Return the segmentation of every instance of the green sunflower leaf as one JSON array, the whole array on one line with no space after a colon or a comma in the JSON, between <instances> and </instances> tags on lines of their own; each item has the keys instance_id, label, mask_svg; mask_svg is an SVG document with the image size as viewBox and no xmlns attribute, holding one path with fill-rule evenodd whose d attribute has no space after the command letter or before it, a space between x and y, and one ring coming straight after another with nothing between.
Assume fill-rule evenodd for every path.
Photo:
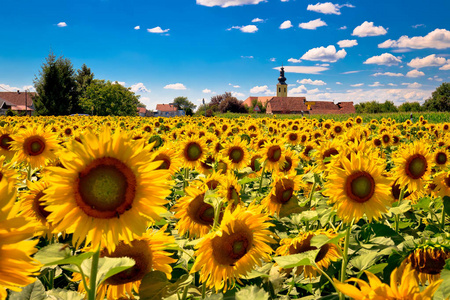
<instances>
[{"instance_id":1,"label":"green sunflower leaf","mask_svg":"<svg viewBox=\"0 0 450 300\"><path fill-rule=\"evenodd\" d=\"M278 265L282 268L292 268L300 266L311 266L315 264L315 259L320 250L321 249L316 249L318 250L312 250L308 251L298 254L296 254L285 256L274 257L274 259Z\"/></svg>"},{"instance_id":2,"label":"green sunflower leaf","mask_svg":"<svg viewBox=\"0 0 450 300\"><path fill-rule=\"evenodd\" d=\"M450 196L444 196L443 198L444 210L447 215L450 216Z\"/></svg>"},{"instance_id":3,"label":"green sunflower leaf","mask_svg":"<svg viewBox=\"0 0 450 300\"><path fill-rule=\"evenodd\" d=\"M113 258L109 257L104 257L99 259L98 265L97 276L97 286L103 282L107 279L113 276L134 266L135 262L133 259L126 257ZM91 273L92 259L83 261L81 265L82 270L86 276L90 276Z\"/></svg>"},{"instance_id":4,"label":"green sunflower leaf","mask_svg":"<svg viewBox=\"0 0 450 300\"><path fill-rule=\"evenodd\" d=\"M21 292L12 292L9 298L11 300L42 300L46 299L45 290L45 289L43 285L40 280L36 280L34 283L30 284L23 288Z\"/></svg>"},{"instance_id":5,"label":"green sunflower leaf","mask_svg":"<svg viewBox=\"0 0 450 300\"><path fill-rule=\"evenodd\" d=\"M256 286L247 286L236 293L235 298L237 300L246 300L250 299L255 300L268 300L269 298L269 294L263 289Z\"/></svg>"},{"instance_id":6,"label":"green sunflower leaf","mask_svg":"<svg viewBox=\"0 0 450 300\"><path fill-rule=\"evenodd\" d=\"M165 273L158 271L153 271L143 276L145 277L141 280L141 284L139 288L139 296L141 300L160 300L164 297L169 283Z\"/></svg>"}]
</instances>

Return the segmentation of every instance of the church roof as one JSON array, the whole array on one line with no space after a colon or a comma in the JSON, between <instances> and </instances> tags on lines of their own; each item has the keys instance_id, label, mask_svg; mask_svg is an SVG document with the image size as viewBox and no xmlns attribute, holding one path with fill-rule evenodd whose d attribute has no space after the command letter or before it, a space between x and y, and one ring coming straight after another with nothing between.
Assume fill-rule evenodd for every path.
<instances>
[{"instance_id":1,"label":"church roof","mask_svg":"<svg viewBox=\"0 0 450 300\"><path fill-rule=\"evenodd\" d=\"M268 104L269 105L271 106L271 111L289 112L290 111L307 111L308 109L304 102L305 102L306 98L304 97L272 97Z\"/></svg>"}]
</instances>

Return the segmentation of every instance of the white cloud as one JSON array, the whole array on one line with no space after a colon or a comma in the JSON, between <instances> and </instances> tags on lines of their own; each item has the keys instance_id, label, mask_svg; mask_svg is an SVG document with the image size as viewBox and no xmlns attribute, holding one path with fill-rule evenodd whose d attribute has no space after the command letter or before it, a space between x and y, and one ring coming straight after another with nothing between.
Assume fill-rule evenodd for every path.
<instances>
[{"instance_id":1,"label":"white cloud","mask_svg":"<svg viewBox=\"0 0 450 300\"><path fill-rule=\"evenodd\" d=\"M299 63L303 61L299 59L290 58L289 60L288 58L288 62L297 63Z\"/></svg>"},{"instance_id":2,"label":"white cloud","mask_svg":"<svg viewBox=\"0 0 450 300\"><path fill-rule=\"evenodd\" d=\"M290 20L286 20L288 21L285 21L280 25L279 29L287 29L293 27L293 26Z\"/></svg>"},{"instance_id":3,"label":"white cloud","mask_svg":"<svg viewBox=\"0 0 450 300\"><path fill-rule=\"evenodd\" d=\"M364 85L364 83L360 83L351 85L349 86L355 87L359 87Z\"/></svg>"},{"instance_id":4,"label":"white cloud","mask_svg":"<svg viewBox=\"0 0 450 300\"><path fill-rule=\"evenodd\" d=\"M307 93L307 90L305 86L303 85L296 87L289 90L289 94L294 96Z\"/></svg>"},{"instance_id":5,"label":"white cloud","mask_svg":"<svg viewBox=\"0 0 450 300\"><path fill-rule=\"evenodd\" d=\"M447 63L447 59L443 57L436 57L435 53L430 55L423 58L416 57L418 58L416 58L411 60L407 65L413 68L419 69L420 68L435 66L441 66Z\"/></svg>"},{"instance_id":6,"label":"white cloud","mask_svg":"<svg viewBox=\"0 0 450 300\"><path fill-rule=\"evenodd\" d=\"M0 84L0 92L4 92L6 91L13 92L17 92L18 90L23 91L27 90L30 92L35 92L35 90L34 86L30 85L24 86L21 88L13 86L12 86L5 84Z\"/></svg>"},{"instance_id":7,"label":"white cloud","mask_svg":"<svg viewBox=\"0 0 450 300\"><path fill-rule=\"evenodd\" d=\"M346 75L349 74L353 74L361 72L362 71L356 70L354 71L347 71L340 74L342 74Z\"/></svg>"},{"instance_id":8,"label":"white cloud","mask_svg":"<svg viewBox=\"0 0 450 300\"><path fill-rule=\"evenodd\" d=\"M207 94L212 92L212 91L208 89L204 89L203 91L202 89L202 92Z\"/></svg>"},{"instance_id":9,"label":"white cloud","mask_svg":"<svg viewBox=\"0 0 450 300\"><path fill-rule=\"evenodd\" d=\"M256 86L251 89L250 88L250 93L253 94L263 94L270 95L274 93L269 89L270 88L266 85L262 86Z\"/></svg>"},{"instance_id":10,"label":"white cloud","mask_svg":"<svg viewBox=\"0 0 450 300\"><path fill-rule=\"evenodd\" d=\"M300 80L298 80L296 81L300 84L307 84L320 86L322 85L326 85L326 83L324 81L320 80L304 79Z\"/></svg>"},{"instance_id":11,"label":"white cloud","mask_svg":"<svg viewBox=\"0 0 450 300\"><path fill-rule=\"evenodd\" d=\"M385 86L379 82L375 82L371 85L368 86L372 87L376 87Z\"/></svg>"},{"instance_id":12,"label":"white cloud","mask_svg":"<svg viewBox=\"0 0 450 300\"><path fill-rule=\"evenodd\" d=\"M209 7L218 6L225 8L226 7L235 6L239 6L251 4L258 4L262 2L267 2L267 0L198 0L196 1L197 5L201 5Z\"/></svg>"},{"instance_id":13,"label":"white cloud","mask_svg":"<svg viewBox=\"0 0 450 300\"><path fill-rule=\"evenodd\" d=\"M272 62L275 62L276 60L276 58L270 58L271 63Z\"/></svg>"},{"instance_id":14,"label":"white cloud","mask_svg":"<svg viewBox=\"0 0 450 300\"><path fill-rule=\"evenodd\" d=\"M232 91L231 93L233 94L231 95L237 98L241 98L245 96L243 93Z\"/></svg>"},{"instance_id":15,"label":"white cloud","mask_svg":"<svg viewBox=\"0 0 450 300\"><path fill-rule=\"evenodd\" d=\"M125 87L125 82L119 81L115 81L116 84L119 84Z\"/></svg>"},{"instance_id":16,"label":"white cloud","mask_svg":"<svg viewBox=\"0 0 450 300\"><path fill-rule=\"evenodd\" d=\"M311 4L307 6L307 10L325 14L334 14L339 15L341 14L340 9L340 8L345 7L354 7L353 5L347 4L342 5L336 4L334 4L330 2L325 2L327 3L318 3L314 5L311 5Z\"/></svg>"},{"instance_id":17,"label":"white cloud","mask_svg":"<svg viewBox=\"0 0 450 300\"><path fill-rule=\"evenodd\" d=\"M186 86L185 88L184 84L180 83L176 83L174 84L169 84L163 87L165 88L163 89L183 90L186 90Z\"/></svg>"},{"instance_id":18,"label":"white cloud","mask_svg":"<svg viewBox=\"0 0 450 300\"><path fill-rule=\"evenodd\" d=\"M145 87L146 86L142 83L136 83L130 87L131 91L135 93L150 93L151 91Z\"/></svg>"},{"instance_id":19,"label":"white cloud","mask_svg":"<svg viewBox=\"0 0 450 300\"><path fill-rule=\"evenodd\" d=\"M248 25L244 26L232 26L232 27L227 29L228 31L234 29L238 29L242 32L247 33L253 33L257 31L258 31L258 27L255 25Z\"/></svg>"},{"instance_id":20,"label":"white cloud","mask_svg":"<svg viewBox=\"0 0 450 300\"><path fill-rule=\"evenodd\" d=\"M258 22L264 22L264 19L256 18L254 18L251 22L255 23Z\"/></svg>"},{"instance_id":21,"label":"white cloud","mask_svg":"<svg viewBox=\"0 0 450 300\"><path fill-rule=\"evenodd\" d=\"M310 74L319 74L324 71L329 70L329 68L320 66L284 66L284 68L285 72L290 73ZM275 67L277 68L273 68L273 69L280 70L280 67Z\"/></svg>"},{"instance_id":22,"label":"white cloud","mask_svg":"<svg viewBox=\"0 0 450 300\"><path fill-rule=\"evenodd\" d=\"M231 86L233 86L233 88L240 88L240 86L238 85L234 85L230 83L228 84Z\"/></svg>"},{"instance_id":23,"label":"white cloud","mask_svg":"<svg viewBox=\"0 0 450 300\"><path fill-rule=\"evenodd\" d=\"M363 63L366 64L370 64L385 65L389 66L396 65L401 62L401 59L396 57L389 53L383 53L383 54L369 58Z\"/></svg>"},{"instance_id":24,"label":"white cloud","mask_svg":"<svg viewBox=\"0 0 450 300\"><path fill-rule=\"evenodd\" d=\"M340 27L339 30L343 30L347 29L347 26L343 25L345 26Z\"/></svg>"},{"instance_id":25,"label":"white cloud","mask_svg":"<svg viewBox=\"0 0 450 300\"><path fill-rule=\"evenodd\" d=\"M412 83L403 83L401 84L407 86L407 88L412 88L414 89L422 87L422 84L420 84L416 82Z\"/></svg>"},{"instance_id":26,"label":"white cloud","mask_svg":"<svg viewBox=\"0 0 450 300\"><path fill-rule=\"evenodd\" d=\"M317 88L309 90L308 89L307 94L316 94L320 92L321 91Z\"/></svg>"},{"instance_id":27,"label":"white cloud","mask_svg":"<svg viewBox=\"0 0 450 300\"><path fill-rule=\"evenodd\" d=\"M397 86L397 84L392 83L388 83L389 86Z\"/></svg>"},{"instance_id":28,"label":"white cloud","mask_svg":"<svg viewBox=\"0 0 450 300\"><path fill-rule=\"evenodd\" d=\"M337 85L342 85L342 83L340 82L336 82Z\"/></svg>"},{"instance_id":29,"label":"white cloud","mask_svg":"<svg viewBox=\"0 0 450 300\"><path fill-rule=\"evenodd\" d=\"M66 22L60 22L56 25L59 27L66 27L67 26Z\"/></svg>"},{"instance_id":30,"label":"white cloud","mask_svg":"<svg viewBox=\"0 0 450 300\"><path fill-rule=\"evenodd\" d=\"M357 40L342 40L337 42L338 46L342 48L347 48L352 47L358 45Z\"/></svg>"},{"instance_id":31,"label":"white cloud","mask_svg":"<svg viewBox=\"0 0 450 300\"><path fill-rule=\"evenodd\" d=\"M300 23L299 26L301 28L305 29L314 30L319 27L326 26L327 26L327 24L319 18L319 19L312 20L308 22L304 23Z\"/></svg>"},{"instance_id":32,"label":"white cloud","mask_svg":"<svg viewBox=\"0 0 450 300\"><path fill-rule=\"evenodd\" d=\"M306 52L301 58L301 59L313 61L332 62L336 62L336 61L345 57L347 53L344 49L342 49L336 52L336 50L335 46L331 45L327 46L329 47L320 47L311 49Z\"/></svg>"},{"instance_id":33,"label":"white cloud","mask_svg":"<svg viewBox=\"0 0 450 300\"><path fill-rule=\"evenodd\" d=\"M387 32L387 30L381 26L374 26L374 23L372 22L365 21L354 29L352 35L355 36L361 37L374 36L385 35Z\"/></svg>"},{"instance_id":34,"label":"white cloud","mask_svg":"<svg viewBox=\"0 0 450 300\"><path fill-rule=\"evenodd\" d=\"M382 43L377 46L380 48L399 48L422 49L426 48L441 49L445 49L450 48L450 31L443 29L436 29L425 36L417 36L410 38L407 36L401 36L397 41L389 39Z\"/></svg>"},{"instance_id":35,"label":"white cloud","mask_svg":"<svg viewBox=\"0 0 450 300\"><path fill-rule=\"evenodd\" d=\"M450 63L448 64L443 66L438 69L440 70L450 70Z\"/></svg>"},{"instance_id":36,"label":"white cloud","mask_svg":"<svg viewBox=\"0 0 450 300\"><path fill-rule=\"evenodd\" d=\"M443 81L443 79L438 77L436 74L434 77L429 77L428 80L432 80L439 81L439 82Z\"/></svg>"},{"instance_id":37,"label":"white cloud","mask_svg":"<svg viewBox=\"0 0 450 300\"><path fill-rule=\"evenodd\" d=\"M426 75L422 72L417 70L413 70L409 71L406 75L406 77L416 78L417 77L423 76Z\"/></svg>"},{"instance_id":38,"label":"white cloud","mask_svg":"<svg viewBox=\"0 0 450 300\"><path fill-rule=\"evenodd\" d=\"M387 76L396 77L400 77L405 76L401 73L397 73L389 72L381 73L379 72L372 75L373 76Z\"/></svg>"},{"instance_id":39,"label":"white cloud","mask_svg":"<svg viewBox=\"0 0 450 300\"><path fill-rule=\"evenodd\" d=\"M23 86L21 90L24 91L26 90L30 92L34 92L36 91L34 86L30 85L26 85L28 86Z\"/></svg>"},{"instance_id":40,"label":"white cloud","mask_svg":"<svg viewBox=\"0 0 450 300\"><path fill-rule=\"evenodd\" d=\"M412 28L425 27L426 27L425 24L415 24L417 25L413 25Z\"/></svg>"},{"instance_id":41,"label":"white cloud","mask_svg":"<svg viewBox=\"0 0 450 300\"><path fill-rule=\"evenodd\" d=\"M134 28L135 30L139 30L140 28L139 24L138 26L135 26Z\"/></svg>"},{"instance_id":42,"label":"white cloud","mask_svg":"<svg viewBox=\"0 0 450 300\"><path fill-rule=\"evenodd\" d=\"M150 33L165 33L169 31L171 29L164 29L164 30L159 26L149 29L146 30Z\"/></svg>"},{"instance_id":43,"label":"white cloud","mask_svg":"<svg viewBox=\"0 0 450 300\"><path fill-rule=\"evenodd\" d=\"M248 59L252 59L255 57L253 56L241 56L241 58Z\"/></svg>"}]
</instances>

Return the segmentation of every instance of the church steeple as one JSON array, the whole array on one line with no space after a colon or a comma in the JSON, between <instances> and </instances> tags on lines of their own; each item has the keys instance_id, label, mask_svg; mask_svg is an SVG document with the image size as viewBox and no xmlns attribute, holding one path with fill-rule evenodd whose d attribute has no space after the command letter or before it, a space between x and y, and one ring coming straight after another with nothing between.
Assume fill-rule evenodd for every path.
<instances>
[{"instance_id":1,"label":"church steeple","mask_svg":"<svg viewBox=\"0 0 450 300\"><path fill-rule=\"evenodd\" d=\"M278 79L277 90L277 97L287 97L287 88L286 79L284 75L284 69L283 64L280 70L280 75Z\"/></svg>"}]
</instances>

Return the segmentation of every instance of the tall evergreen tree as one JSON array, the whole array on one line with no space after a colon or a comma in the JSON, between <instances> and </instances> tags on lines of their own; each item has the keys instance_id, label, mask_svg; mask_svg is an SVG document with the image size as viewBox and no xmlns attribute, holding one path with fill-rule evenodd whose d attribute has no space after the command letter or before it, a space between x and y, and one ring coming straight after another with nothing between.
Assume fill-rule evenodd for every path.
<instances>
[{"instance_id":1,"label":"tall evergreen tree","mask_svg":"<svg viewBox=\"0 0 450 300\"><path fill-rule=\"evenodd\" d=\"M77 112L78 104L78 97L77 84L75 78L75 72L72 64L70 60L62 57L57 58L51 51L38 75L35 77L34 84L37 94L33 100L37 115L66 115Z\"/></svg>"}]
</instances>

